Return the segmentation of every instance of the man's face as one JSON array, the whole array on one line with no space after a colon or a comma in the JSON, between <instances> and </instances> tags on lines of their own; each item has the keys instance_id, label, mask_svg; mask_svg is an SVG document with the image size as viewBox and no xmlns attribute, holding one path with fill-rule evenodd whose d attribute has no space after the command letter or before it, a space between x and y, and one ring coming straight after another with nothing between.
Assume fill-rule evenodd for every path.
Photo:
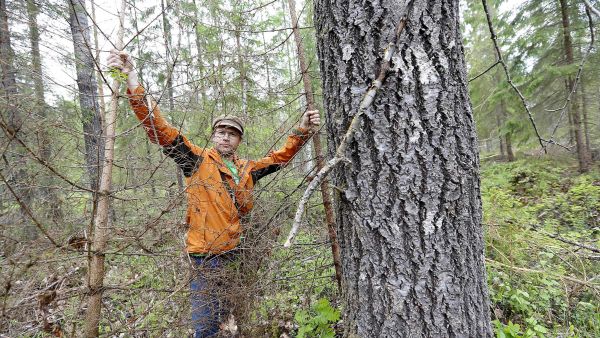
<instances>
[{"instance_id":1,"label":"man's face","mask_svg":"<svg viewBox=\"0 0 600 338\"><path fill-rule=\"evenodd\" d=\"M236 129L228 127L217 127L213 133L212 138L213 143L214 141L215 148L220 154L225 156L234 154L241 141L241 135Z\"/></svg>"}]
</instances>

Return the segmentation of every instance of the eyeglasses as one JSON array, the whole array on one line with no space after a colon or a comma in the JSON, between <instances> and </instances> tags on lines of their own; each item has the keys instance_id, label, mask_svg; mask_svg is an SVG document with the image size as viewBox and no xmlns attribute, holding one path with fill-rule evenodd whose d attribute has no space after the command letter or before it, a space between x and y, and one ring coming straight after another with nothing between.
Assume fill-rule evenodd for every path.
<instances>
[{"instance_id":1,"label":"eyeglasses","mask_svg":"<svg viewBox=\"0 0 600 338\"><path fill-rule=\"evenodd\" d=\"M215 131L214 135L220 138L232 138L239 137L239 135L237 132L233 131L222 130L219 130Z\"/></svg>"}]
</instances>

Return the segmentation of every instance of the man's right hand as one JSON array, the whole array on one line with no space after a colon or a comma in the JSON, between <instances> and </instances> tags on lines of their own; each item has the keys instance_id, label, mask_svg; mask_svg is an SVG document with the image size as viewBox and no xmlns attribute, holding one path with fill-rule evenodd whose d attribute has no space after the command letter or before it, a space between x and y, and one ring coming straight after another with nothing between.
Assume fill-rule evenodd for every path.
<instances>
[{"instance_id":1,"label":"man's right hand","mask_svg":"<svg viewBox=\"0 0 600 338\"><path fill-rule=\"evenodd\" d=\"M131 91L135 90L139 84L137 74L132 60L128 53L124 51L120 51L113 49L109 52L109 56L107 58L107 64L109 68L115 68L120 70L124 74L128 75L127 83L128 87Z\"/></svg>"}]
</instances>

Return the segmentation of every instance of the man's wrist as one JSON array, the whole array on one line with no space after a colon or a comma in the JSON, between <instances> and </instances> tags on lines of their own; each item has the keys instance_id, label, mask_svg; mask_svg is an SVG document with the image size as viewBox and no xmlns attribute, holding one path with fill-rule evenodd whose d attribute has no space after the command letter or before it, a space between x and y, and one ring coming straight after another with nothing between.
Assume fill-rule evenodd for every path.
<instances>
[{"instance_id":1,"label":"man's wrist","mask_svg":"<svg viewBox=\"0 0 600 338\"><path fill-rule=\"evenodd\" d=\"M127 85L130 91L133 92L134 92L137 87L139 86L139 82L137 74L134 70L133 70L129 72L127 79Z\"/></svg>"},{"instance_id":2,"label":"man's wrist","mask_svg":"<svg viewBox=\"0 0 600 338\"><path fill-rule=\"evenodd\" d=\"M294 128L292 132L296 135L299 136L304 136L308 134L309 134L310 130L309 128L301 127L303 126L299 126L295 128Z\"/></svg>"}]
</instances>

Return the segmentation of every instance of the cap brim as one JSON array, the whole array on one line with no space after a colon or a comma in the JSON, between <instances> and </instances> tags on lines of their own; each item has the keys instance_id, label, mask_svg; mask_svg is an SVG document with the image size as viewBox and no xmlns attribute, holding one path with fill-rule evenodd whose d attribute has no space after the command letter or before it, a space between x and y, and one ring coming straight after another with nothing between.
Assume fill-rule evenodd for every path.
<instances>
[{"instance_id":1,"label":"cap brim","mask_svg":"<svg viewBox=\"0 0 600 338\"><path fill-rule=\"evenodd\" d=\"M234 122L227 120L221 120L223 121L219 121L215 126L215 128L218 127L230 127L235 129L241 134L239 135L243 135L243 131L239 125Z\"/></svg>"}]
</instances>

